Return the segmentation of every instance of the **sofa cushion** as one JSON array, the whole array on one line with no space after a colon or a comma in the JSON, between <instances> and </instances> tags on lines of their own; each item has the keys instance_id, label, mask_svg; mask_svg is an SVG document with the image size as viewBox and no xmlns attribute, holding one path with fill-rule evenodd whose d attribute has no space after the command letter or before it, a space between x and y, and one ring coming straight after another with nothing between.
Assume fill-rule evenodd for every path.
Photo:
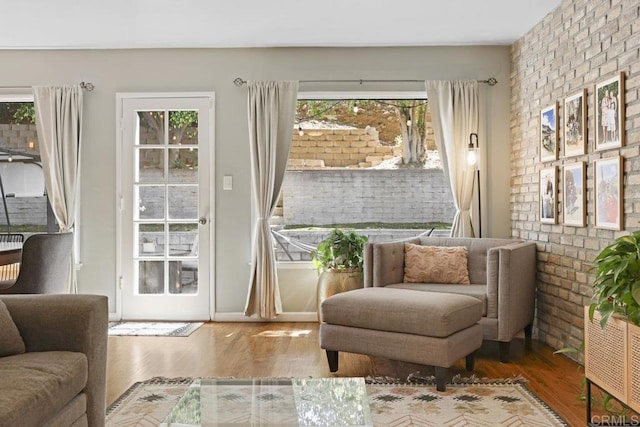
<instances>
[{"instance_id":1,"label":"sofa cushion","mask_svg":"<svg viewBox=\"0 0 640 427\"><path fill-rule=\"evenodd\" d=\"M487 286L474 284L463 286L448 284L426 283L399 283L386 286L388 288L415 290L429 292L433 292L459 294L471 296L478 299L482 302L482 316L487 316L488 307L487 309L488 300L487 293Z\"/></svg>"},{"instance_id":2,"label":"sofa cushion","mask_svg":"<svg viewBox=\"0 0 640 427\"><path fill-rule=\"evenodd\" d=\"M446 293L434 293L384 287L374 287L354 290L335 295L328 298L321 304L322 318L325 323L368 329L436 337L445 337L475 324L481 319L482 304L478 299L469 296Z\"/></svg>"},{"instance_id":3,"label":"sofa cushion","mask_svg":"<svg viewBox=\"0 0 640 427\"><path fill-rule=\"evenodd\" d=\"M88 366L86 355L78 352L56 351L58 352L32 352L0 358L0 426L39 426L44 425L86 387Z\"/></svg>"},{"instance_id":4,"label":"sofa cushion","mask_svg":"<svg viewBox=\"0 0 640 427\"><path fill-rule=\"evenodd\" d=\"M25 352L25 345L17 327L14 322L5 304L0 300L0 357L10 356L11 355L20 354Z\"/></svg>"},{"instance_id":5,"label":"sofa cushion","mask_svg":"<svg viewBox=\"0 0 640 427\"><path fill-rule=\"evenodd\" d=\"M404 282L411 283L438 283L461 284L470 284L468 267L467 262L467 248L459 246L452 247L442 246L425 246L405 243L405 255Z\"/></svg>"}]
</instances>

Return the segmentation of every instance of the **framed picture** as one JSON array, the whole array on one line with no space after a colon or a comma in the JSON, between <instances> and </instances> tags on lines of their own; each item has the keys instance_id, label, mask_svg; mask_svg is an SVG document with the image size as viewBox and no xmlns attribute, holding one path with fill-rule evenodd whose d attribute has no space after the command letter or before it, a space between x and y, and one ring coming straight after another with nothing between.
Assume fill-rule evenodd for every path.
<instances>
[{"instance_id":1,"label":"framed picture","mask_svg":"<svg viewBox=\"0 0 640 427\"><path fill-rule=\"evenodd\" d=\"M602 150L619 147L623 146L624 138L625 113L624 108L625 103L624 94L624 73L620 72L617 76L595 85L595 115L596 119L595 124L595 150Z\"/></svg>"},{"instance_id":2,"label":"framed picture","mask_svg":"<svg viewBox=\"0 0 640 427\"><path fill-rule=\"evenodd\" d=\"M586 106L587 92L585 89L565 99L564 104L564 129L563 148L564 156L568 157L586 154L587 128L587 111Z\"/></svg>"},{"instance_id":3,"label":"framed picture","mask_svg":"<svg viewBox=\"0 0 640 427\"><path fill-rule=\"evenodd\" d=\"M540 119L540 162L557 160L558 150L558 138L557 119L558 105L557 103L541 110Z\"/></svg>"},{"instance_id":4,"label":"framed picture","mask_svg":"<svg viewBox=\"0 0 640 427\"><path fill-rule=\"evenodd\" d=\"M584 161L571 164L566 164L563 169L562 176L562 191L564 204L563 207L563 224L582 227L586 226L586 166Z\"/></svg>"},{"instance_id":5,"label":"framed picture","mask_svg":"<svg viewBox=\"0 0 640 427\"><path fill-rule=\"evenodd\" d=\"M555 166L550 168L545 168L540 170L539 201L540 206L539 210L540 216L540 222L546 223L557 224L557 169Z\"/></svg>"},{"instance_id":6,"label":"framed picture","mask_svg":"<svg viewBox=\"0 0 640 427\"><path fill-rule=\"evenodd\" d=\"M622 166L623 161L621 155L609 158L596 160L594 163L595 191L595 227L617 230L622 230L623 205L622 196L622 175L623 171Z\"/></svg>"}]
</instances>

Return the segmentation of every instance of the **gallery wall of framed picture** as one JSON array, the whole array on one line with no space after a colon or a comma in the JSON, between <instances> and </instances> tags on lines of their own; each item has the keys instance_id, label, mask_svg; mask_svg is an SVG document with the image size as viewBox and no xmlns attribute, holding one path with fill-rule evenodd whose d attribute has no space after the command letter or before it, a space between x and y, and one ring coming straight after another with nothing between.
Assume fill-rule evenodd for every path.
<instances>
[{"instance_id":1,"label":"gallery wall of framed picture","mask_svg":"<svg viewBox=\"0 0 640 427\"><path fill-rule=\"evenodd\" d=\"M623 147L625 140L625 92L624 72L619 72L614 76L595 83L592 94L593 102L593 152L601 156L589 164L577 157L589 154L588 139L590 135L588 119L588 89L584 88L567 95L560 106L557 101L540 109L539 134L539 159L541 163L539 171L539 218L541 223L557 224L561 214L563 226L587 227L587 205L588 183L593 183L593 221L596 228L623 230L623 192L624 159L620 154L606 151ZM563 165L543 164L565 159ZM558 195L562 195L562 209L558 200ZM587 180L588 172L593 176L593 180Z\"/></svg>"}]
</instances>

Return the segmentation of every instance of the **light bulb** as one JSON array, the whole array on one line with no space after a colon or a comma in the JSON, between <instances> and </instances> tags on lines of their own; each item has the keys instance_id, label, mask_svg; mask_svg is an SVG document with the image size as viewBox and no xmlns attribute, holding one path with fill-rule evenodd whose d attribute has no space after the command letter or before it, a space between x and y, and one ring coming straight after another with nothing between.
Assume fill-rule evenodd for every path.
<instances>
[{"instance_id":1,"label":"light bulb","mask_svg":"<svg viewBox=\"0 0 640 427\"><path fill-rule=\"evenodd\" d=\"M299 124L298 128L298 132L299 136L303 136L304 134L304 133L301 126Z\"/></svg>"},{"instance_id":2,"label":"light bulb","mask_svg":"<svg viewBox=\"0 0 640 427\"><path fill-rule=\"evenodd\" d=\"M357 105L353 107L353 111L356 115L358 113L359 109Z\"/></svg>"},{"instance_id":3,"label":"light bulb","mask_svg":"<svg viewBox=\"0 0 640 427\"><path fill-rule=\"evenodd\" d=\"M412 123L412 122L411 120L407 120L406 125L408 126L406 127L411 127Z\"/></svg>"},{"instance_id":4,"label":"light bulb","mask_svg":"<svg viewBox=\"0 0 640 427\"><path fill-rule=\"evenodd\" d=\"M8 162L12 162L13 160L12 155L9 155L8 160Z\"/></svg>"},{"instance_id":5,"label":"light bulb","mask_svg":"<svg viewBox=\"0 0 640 427\"><path fill-rule=\"evenodd\" d=\"M467 162L469 166L474 166L477 162L477 154L475 149L470 149L467 154Z\"/></svg>"}]
</instances>

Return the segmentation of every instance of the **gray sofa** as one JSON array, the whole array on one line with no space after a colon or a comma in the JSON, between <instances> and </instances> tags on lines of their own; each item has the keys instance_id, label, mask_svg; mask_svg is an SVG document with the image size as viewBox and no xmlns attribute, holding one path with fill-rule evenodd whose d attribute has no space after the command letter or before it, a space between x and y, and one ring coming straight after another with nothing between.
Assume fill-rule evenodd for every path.
<instances>
[{"instance_id":1,"label":"gray sofa","mask_svg":"<svg viewBox=\"0 0 640 427\"><path fill-rule=\"evenodd\" d=\"M365 287L383 287L469 295L483 301L481 323L484 340L498 341L500 345L500 360L507 363L509 356L509 345L515 335L524 329L526 337L531 336L535 307L536 261L536 243L512 239L428 237L421 237L402 241L366 244L364 251L364 277ZM432 283L404 283L404 243L432 246L465 246L468 252L469 285Z\"/></svg>"},{"instance_id":2,"label":"gray sofa","mask_svg":"<svg viewBox=\"0 0 640 427\"><path fill-rule=\"evenodd\" d=\"M2 295L0 299L5 305L24 342L25 352L8 356L0 357L0 426L93 426L100 427L105 425L106 368L108 315L107 297L95 295Z\"/></svg>"}]
</instances>

